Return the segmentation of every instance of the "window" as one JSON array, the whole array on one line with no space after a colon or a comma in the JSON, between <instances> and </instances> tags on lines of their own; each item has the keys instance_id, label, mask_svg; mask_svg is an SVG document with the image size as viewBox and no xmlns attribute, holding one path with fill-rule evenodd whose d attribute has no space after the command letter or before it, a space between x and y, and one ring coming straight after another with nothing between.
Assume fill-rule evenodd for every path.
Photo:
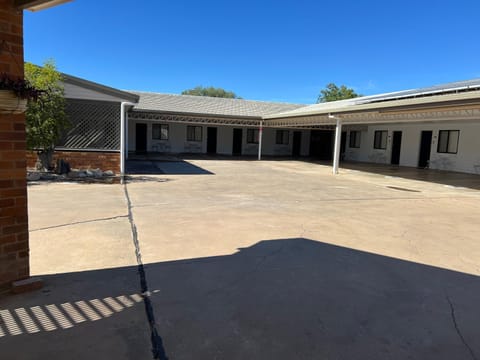
<instances>
[{"instance_id":1,"label":"window","mask_svg":"<svg viewBox=\"0 0 480 360\"><path fill-rule=\"evenodd\" d=\"M247 129L247 143L258 144L259 142L259 130L257 129Z\"/></svg>"},{"instance_id":2,"label":"window","mask_svg":"<svg viewBox=\"0 0 480 360\"><path fill-rule=\"evenodd\" d=\"M351 148L360 148L361 131L350 131L349 146Z\"/></svg>"},{"instance_id":3,"label":"window","mask_svg":"<svg viewBox=\"0 0 480 360\"><path fill-rule=\"evenodd\" d=\"M447 153L456 154L458 150L459 130L440 130L439 132L437 152L440 153Z\"/></svg>"},{"instance_id":4,"label":"window","mask_svg":"<svg viewBox=\"0 0 480 360\"><path fill-rule=\"evenodd\" d=\"M287 130L277 130L276 133L276 144L287 145L288 145L289 141L289 131Z\"/></svg>"},{"instance_id":5,"label":"window","mask_svg":"<svg viewBox=\"0 0 480 360\"><path fill-rule=\"evenodd\" d=\"M169 126L165 124L152 124L152 139L157 140L168 140Z\"/></svg>"},{"instance_id":6,"label":"window","mask_svg":"<svg viewBox=\"0 0 480 360\"><path fill-rule=\"evenodd\" d=\"M387 136L388 132L386 131L375 131L374 136L374 149L386 149L387 145Z\"/></svg>"},{"instance_id":7,"label":"window","mask_svg":"<svg viewBox=\"0 0 480 360\"><path fill-rule=\"evenodd\" d=\"M187 126L187 141L191 141L200 142L202 141L202 127L200 126Z\"/></svg>"}]
</instances>

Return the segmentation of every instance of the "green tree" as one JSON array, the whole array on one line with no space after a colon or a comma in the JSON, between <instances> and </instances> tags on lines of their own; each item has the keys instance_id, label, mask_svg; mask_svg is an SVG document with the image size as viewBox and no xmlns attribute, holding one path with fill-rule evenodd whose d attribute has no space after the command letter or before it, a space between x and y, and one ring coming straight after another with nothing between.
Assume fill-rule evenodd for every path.
<instances>
[{"instance_id":1,"label":"green tree","mask_svg":"<svg viewBox=\"0 0 480 360\"><path fill-rule=\"evenodd\" d=\"M26 115L26 126L27 148L36 151L38 156L37 168L47 170L51 169L51 164L55 146L64 131L69 125L65 109L65 101L62 75L57 70L53 60L47 60L42 67L29 63L25 63L25 78L32 86L41 91L37 101L29 101L27 106Z\"/></svg>"},{"instance_id":2,"label":"green tree","mask_svg":"<svg viewBox=\"0 0 480 360\"><path fill-rule=\"evenodd\" d=\"M189 95L200 96L215 97L228 98L241 99L241 97L237 96L234 92L223 90L225 89L220 88L216 88L211 86L209 87L198 86L194 88L182 91L181 95Z\"/></svg>"},{"instance_id":3,"label":"green tree","mask_svg":"<svg viewBox=\"0 0 480 360\"><path fill-rule=\"evenodd\" d=\"M317 103L321 103L334 101L348 99L357 97L362 95L357 94L354 90L343 85L339 87L333 83L329 83L326 88L320 91L320 95L318 96Z\"/></svg>"}]
</instances>

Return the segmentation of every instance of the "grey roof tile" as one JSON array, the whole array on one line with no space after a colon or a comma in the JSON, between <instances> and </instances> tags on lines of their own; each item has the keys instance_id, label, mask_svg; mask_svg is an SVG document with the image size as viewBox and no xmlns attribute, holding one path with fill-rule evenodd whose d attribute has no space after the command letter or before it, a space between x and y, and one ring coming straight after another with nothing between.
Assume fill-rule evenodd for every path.
<instances>
[{"instance_id":1,"label":"grey roof tile","mask_svg":"<svg viewBox=\"0 0 480 360\"><path fill-rule=\"evenodd\" d=\"M307 106L303 104L279 103L236 99L183 95L166 94L135 91L128 91L141 97L138 103L133 110L142 111L149 111L175 113L200 114L219 116L240 117L255 117L259 118L266 115L293 110Z\"/></svg>"}]
</instances>

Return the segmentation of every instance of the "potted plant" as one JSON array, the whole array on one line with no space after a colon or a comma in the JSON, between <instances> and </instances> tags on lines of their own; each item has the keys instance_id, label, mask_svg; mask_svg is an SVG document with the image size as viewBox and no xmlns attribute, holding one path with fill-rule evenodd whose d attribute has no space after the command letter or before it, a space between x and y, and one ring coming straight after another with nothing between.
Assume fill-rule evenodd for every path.
<instances>
[{"instance_id":1,"label":"potted plant","mask_svg":"<svg viewBox=\"0 0 480 360\"><path fill-rule=\"evenodd\" d=\"M25 112L26 110L28 100L32 100L36 101L41 91L36 89L27 81L21 78L13 79L4 73L0 75L0 113L5 114L17 114Z\"/></svg>"}]
</instances>

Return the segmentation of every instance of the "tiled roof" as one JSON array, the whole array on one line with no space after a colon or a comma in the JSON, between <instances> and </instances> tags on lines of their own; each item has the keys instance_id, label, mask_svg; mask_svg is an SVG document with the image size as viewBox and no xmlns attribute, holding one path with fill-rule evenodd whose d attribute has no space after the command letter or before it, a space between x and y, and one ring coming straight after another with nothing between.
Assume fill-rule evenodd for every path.
<instances>
[{"instance_id":1,"label":"tiled roof","mask_svg":"<svg viewBox=\"0 0 480 360\"><path fill-rule=\"evenodd\" d=\"M133 109L137 111L149 111L173 113L179 113L198 114L234 117L255 117L259 118L266 115L290 111L307 105L299 104L280 103L235 99L198 96L165 94L146 92L128 91L140 97L138 104Z\"/></svg>"}]
</instances>

